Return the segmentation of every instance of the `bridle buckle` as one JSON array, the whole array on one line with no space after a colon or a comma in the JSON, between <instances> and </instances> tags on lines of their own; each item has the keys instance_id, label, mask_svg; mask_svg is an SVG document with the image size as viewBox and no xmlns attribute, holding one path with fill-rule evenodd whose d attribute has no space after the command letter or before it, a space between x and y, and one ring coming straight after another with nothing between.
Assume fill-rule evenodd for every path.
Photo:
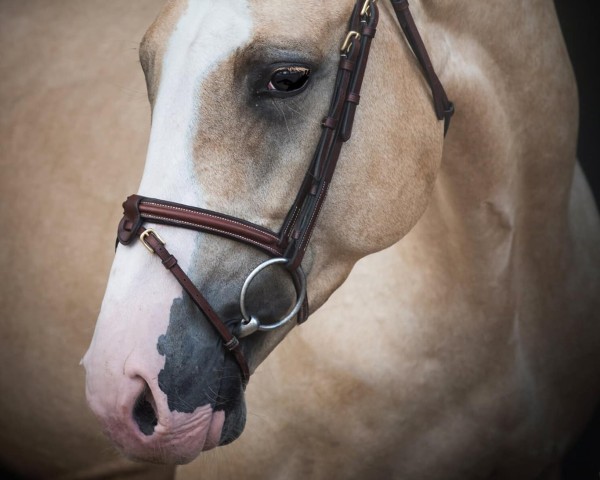
<instances>
[{"instance_id":1,"label":"bridle buckle","mask_svg":"<svg viewBox=\"0 0 600 480\"><path fill-rule=\"evenodd\" d=\"M344 41L340 50L343 55L347 55L349 52L352 45L352 40L356 38L356 39L360 39L361 35L359 32L355 31L350 31L347 35Z\"/></svg>"},{"instance_id":2,"label":"bridle buckle","mask_svg":"<svg viewBox=\"0 0 600 480\"><path fill-rule=\"evenodd\" d=\"M360 13L361 18L363 18L367 17L371 15L371 5L376 3L378 1L376 0L365 0L365 2L362 9Z\"/></svg>"},{"instance_id":3,"label":"bridle buckle","mask_svg":"<svg viewBox=\"0 0 600 480\"><path fill-rule=\"evenodd\" d=\"M154 229L150 228L148 229L147 229L140 235L140 239L145 248L151 253L154 254L156 253L154 249L147 243L146 238L150 235L152 234L162 245L166 245L166 241L162 239L162 238Z\"/></svg>"}]
</instances>

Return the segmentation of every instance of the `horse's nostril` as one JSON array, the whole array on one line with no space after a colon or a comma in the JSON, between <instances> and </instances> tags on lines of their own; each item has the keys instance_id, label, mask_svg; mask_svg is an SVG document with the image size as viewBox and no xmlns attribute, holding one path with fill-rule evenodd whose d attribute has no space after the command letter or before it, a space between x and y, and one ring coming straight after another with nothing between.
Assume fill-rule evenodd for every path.
<instances>
[{"instance_id":1,"label":"horse's nostril","mask_svg":"<svg viewBox=\"0 0 600 480\"><path fill-rule=\"evenodd\" d=\"M133 417L140 430L144 435L148 436L152 435L157 424L158 420L153 403L152 395L148 386L138 398L133 409Z\"/></svg>"}]
</instances>

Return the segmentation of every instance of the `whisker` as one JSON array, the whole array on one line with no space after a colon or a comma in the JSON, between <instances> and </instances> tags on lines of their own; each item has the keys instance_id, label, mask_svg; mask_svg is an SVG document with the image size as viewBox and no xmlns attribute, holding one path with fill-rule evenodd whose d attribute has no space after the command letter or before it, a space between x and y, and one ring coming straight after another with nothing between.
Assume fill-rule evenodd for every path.
<instances>
[{"instance_id":1,"label":"whisker","mask_svg":"<svg viewBox=\"0 0 600 480\"><path fill-rule=\"evenodd\" d=\"M277 109L282 115L286 126L287 132L288 130L288 134L291 138L291 132L288 123L287 118L282 108L280 108L276 101L273 99L271 99L274 105Z\"/></svg>"},{"instance_id":2,"label":"whisker","mask_svg":"<svg viewBox=\"0 0 600 480\"><path fill-rule=\"evenodd\" d=\"M299 111L293 108L288 103L283 104L290 110L294 113L304 118L308 118L306 115Z\"/></svg>"}]
</instances>

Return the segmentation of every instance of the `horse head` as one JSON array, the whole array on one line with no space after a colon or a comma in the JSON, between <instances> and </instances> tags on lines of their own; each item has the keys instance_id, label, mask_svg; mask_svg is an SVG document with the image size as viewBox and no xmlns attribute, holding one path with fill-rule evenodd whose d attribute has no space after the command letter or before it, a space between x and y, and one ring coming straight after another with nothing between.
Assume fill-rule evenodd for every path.
<instances>
[{"instance_id":1,"label":"horse head","mask_svg":"<svg viewBox=\"0 0 600 480\"><path fill-rule=\"evenodd\" d=\"M324 118L328 113L340 66L340 46L346 35L355 2L261 2L254 0L170 0L146 34L139 49L152 109L152 126L146 164L138 195L223 213L233 222L240 218L262 231L280 232L322 136ZM92 343L83 361L87 374L87 400L109 436L126 454L137 459L173 463L189 462L202 451L233 441L241 434L245 424L244 377L235 358L223 346L223 339L178 283L140 241L118 246ZM388 3L380 6L377 38L373 42L352 138L346 142L311 237L300 263L306 276L310 313L318 309L344 280L358 259L395 243L412 228L426 208L441 158L444 125L435 116L428 86ZM249 274L269 257L264 250L226 235L163 224L155 212L155 221L146 217L145 227L154 229L227 328L234 333L240 329L240 291ZM287 314L298 299L297 287L285 267L275 265L257 274L245 293L244 308L266 327ZM294 326L289 321L280 328L241 337L239 348L252 373Z\"/></svg>"}]
</instances>

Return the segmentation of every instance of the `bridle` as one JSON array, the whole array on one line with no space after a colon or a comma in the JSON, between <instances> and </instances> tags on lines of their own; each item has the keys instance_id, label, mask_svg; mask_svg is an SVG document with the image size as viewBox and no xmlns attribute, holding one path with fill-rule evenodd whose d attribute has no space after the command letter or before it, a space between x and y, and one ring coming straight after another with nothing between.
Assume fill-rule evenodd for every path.
<instances>
[{"instance_id":1,"label":"bridle","mask_svg":"<svg viewBox=\"0 0 600 480\"><path fill-rule=\"evenodd\" d=\"M341 47L340 61L328 114L322 124L322 133L314 155L295 199L278 233L247 221L216 212L170 202L133 195L124 202L124 215L118 227L118 242L128 246L138 237L150 252L158 255L166 269L170 271L222 338L225 348L233 354L241 370L245 385L249 381L250 372L238 339L259 331L268 331L281 327L296 317L299 324L308 318L308 308L306 280L301 263L318 219L344 143L350 139L372 40L375 35L379 17L377 0L357 0L350 21L350 29ZM244 282L240 297L241 322L231 331L177 263L177 259L166 249L164 241L154 229L142 226L146 222L169 225L214 234L245 243L263 251L271 257L253 270ZM245 300L248 287L259 273L275 264L282 264L290 274L295 286L297 296L295 305L284 317L275 323L265 324L247 312ZM421 67L432 92L434 109L438 120L444 120L444 135L447 131L454 108L434 70L425 47L410 12L407 0L390 0L406 38Z\"/></svg>"}]
</instances>

